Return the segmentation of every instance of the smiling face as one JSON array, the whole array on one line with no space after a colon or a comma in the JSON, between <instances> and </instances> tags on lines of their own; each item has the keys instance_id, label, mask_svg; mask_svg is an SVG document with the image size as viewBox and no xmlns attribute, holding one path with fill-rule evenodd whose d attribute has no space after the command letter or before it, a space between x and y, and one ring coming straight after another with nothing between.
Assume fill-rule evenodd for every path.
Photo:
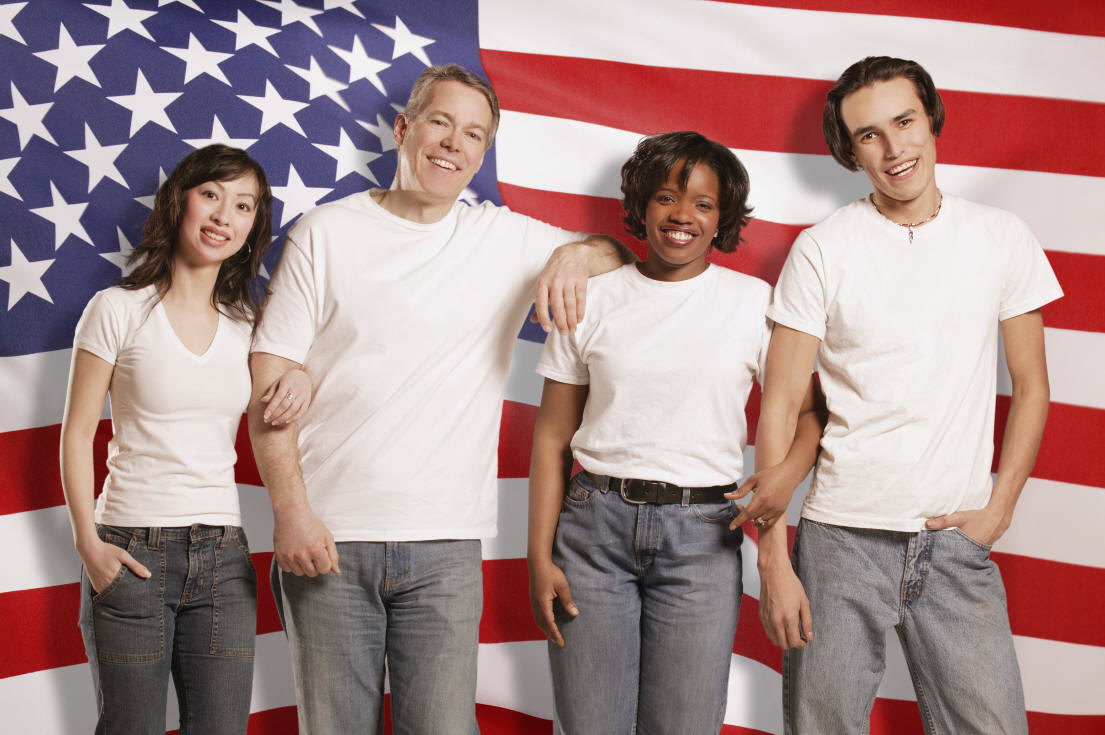
<instances>
[{"instance_id":1,"label":"smiling face","mask_svg":"<svg viewBox=\"0 0 1105 735\"><path fill-rule=\"evenodd\" d=\"M941 198L934 177L936 158L935 139L928 116L912 82L902 76L862 88L844 97L841 103L841 116L849 133L855 162L863 169L873 185L876 204L885 215L897 221L914 222L934 212Z\"/></svg>"},{"instance_id":2,"label":"smiling face","mask_svg":"<svg viewBox=\"0 0 1105 735\"><path fill-rule=\"evenodd\" d=\"M234 179L204 182L184 192L183 213L178 231L174 257L192 267L217 266L240 250L248 237L254 224L259 195L259 186L254 173L248 172Z\"/></svg>"},{"instance_id":3,"label":"smiling face","mask_svg":"<svg viewBox=\"0 0 1105 735\"><path fill-rule=\"evenodd\" d=\"M673 281L689 279L703 272L707 267L706 254L718 229L719 217L719 178L710 166L700 163L691 170L684 190L679 188L679 179L684 163L681 159L672 169L667 177L648 202L645 213L645 228L649 245L648 259L639 266L643 274L656 280Z\"/></svg>"},{"instance_id":4,"label":"smiling face","mask_svg":"<svg viewBox=\"0 0 1105 735\"><path fill-rule=\"evenodd\" d=\"M414 120L399 114L393 132L399 153L396 181L392 188L417 197L426 205L448 209L456 201L482 164L492 123L492 112L486 97L478 90L456 81L447 80L435 83L429 92L429 100Z\"/></svg>"}]
</instances>

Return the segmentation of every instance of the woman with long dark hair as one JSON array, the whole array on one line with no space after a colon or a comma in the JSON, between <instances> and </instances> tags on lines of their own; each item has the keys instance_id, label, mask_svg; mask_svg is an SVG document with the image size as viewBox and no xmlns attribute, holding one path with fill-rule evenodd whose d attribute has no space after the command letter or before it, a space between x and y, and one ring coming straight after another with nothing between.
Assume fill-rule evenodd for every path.
<instances>
[{"instance_id":1,"label":"woman with long dark hair","mask_svg":"<svg viewBox=\"0 0 1105 735\"><path fill-rule=\"evenodd\" d=\"M171 674L180 703L180 733L245 733L248 718L253 665L257 582L241 520L234 474L236 433L251 387L247 359L252 330L264 296L256 276L270 242L271 193L263 169L242 150L214 144L197 150L183 159L160 188L130 262L138 264L118 285L95 294L77 325L61 442L62 478L76 546L83 563L80 622L99 703L97 733L164 733L168 681ZM296 419L308 402L309 381L303 373L284 375L269 393L278 397L269 419L283 422ZM106 397L110 393L113 435L108 447L108 476L94 507L93 439Z\"/></svg>"}]
</instances>

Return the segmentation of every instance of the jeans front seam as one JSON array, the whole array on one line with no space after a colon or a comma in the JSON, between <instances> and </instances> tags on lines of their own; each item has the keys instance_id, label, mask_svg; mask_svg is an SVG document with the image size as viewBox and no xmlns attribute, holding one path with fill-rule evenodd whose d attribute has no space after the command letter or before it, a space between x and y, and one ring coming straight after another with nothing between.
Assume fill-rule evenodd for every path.
<instances>
[{"instance_id":1,"label":"jeans front seam","mask_svg":"<svg viewBox=\"0 0 1105 735\"><path fill-rule=\"evenodd\" d=\"M904 652L908 670L917 696L917 700L922 719L923 728L926 735L936 735L933 717L924 685L916 669L912 656L908 654L908 648L904 633L898 625L895 629Z\"/></svg>"}]
</instances>

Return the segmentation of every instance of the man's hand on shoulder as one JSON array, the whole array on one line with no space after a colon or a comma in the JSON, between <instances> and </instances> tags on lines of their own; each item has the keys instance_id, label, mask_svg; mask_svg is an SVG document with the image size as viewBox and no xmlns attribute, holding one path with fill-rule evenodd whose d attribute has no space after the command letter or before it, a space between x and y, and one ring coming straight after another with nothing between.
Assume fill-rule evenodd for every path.
<instances>
[{"instance_id":1,"label":"man's hand on shoulder","mask_svg":"<svg viewBox=\"0 0 1105 735\"><path fill-rule=\"evenodd\" d=\"M550 256L538 278L535 299L535 318L546 332L550 332L554 325L563 335L573 331L584 316L586 304L587 279L591 276L611 271L623 264L637 259L630 250L615 239L601 235L589 235L586 239L560 246Z\"/></svg>"}]
</instances>

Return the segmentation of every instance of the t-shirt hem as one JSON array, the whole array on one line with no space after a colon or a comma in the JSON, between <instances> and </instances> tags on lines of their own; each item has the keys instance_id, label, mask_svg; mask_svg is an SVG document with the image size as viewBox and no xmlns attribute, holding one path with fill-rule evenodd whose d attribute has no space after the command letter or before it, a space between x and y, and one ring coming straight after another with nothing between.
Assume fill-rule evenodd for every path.
<instances>
[{"instance_id":1,"label":"t-shirt hem","mask_svg":"<svg viewBox=\"0 0 1105 735\"><path fill-rule=\"evenodd\" d=\"M801 516L804 519L823 524L851 528L858 528L905 532L917 532L923 530L927 518L882 518L858 517L825 513L803 509Z\"/></svg>"},{"instance_id":2,"label":"t-shirt hem","mask_svg":"<svg viewBox=\"0 0 1105 735\"><path fill-rule=\"evenodd\" d=\"M574 385L585 385L589 384L589 375L582 376L550 369L543 365L539 364L536 368L536 373L542 376L558 382Z\"/></svg>"},{"instance_id":3,"label":"t-shirt hem","mask_svg":"<svg viewBox=\"0 0 1105 735\"><path fill-rule=\"evenodd\" d=\"M1016 305L1005 308L999 312L999 321L1001 321L1028 313L1062 297L1063 293L1060 289L1046 294L1042 294L1036 297L1024 301Z\"/></svg>"},{"instance_id":4,"label":"t-shirt hem","mask_svg":"<svg viewBox=\"0 0 1105 735\"><path fill-rule=\"evenodd\" d=\"M278 357L292 361L301 365L305 363L308 350L306 350L272 342L260 341L255 341L250 348L250 354L261 352L271 354Z\"/></svg>"},{"instance_id":5,"label":"t-shirt hem","mask_svg":"<svg viewBox=\"0 0 1105 735\"><path fill-rule=\"evenodd\" d=\"M148 517L138 518L112 515L106 512L102 514L96 514L95 522L102 525L122 527L159 527L163 528L186 527L193 525L223 526L228 525L241 527L241 514L207 514L183 517Z\"/></svg>"},{"instance_id":6,"label":"t-shirt hem","mask_svg":"<svg viewBox=\"0 0 1105 735\"><path fill-rule=\"evenodd\" d=\"M469 540L495 537L497 533L497 527L494 523L483 526L424 529L367 528L361 529L330 530L334 536L335 542L399 542L449 540Z\"/></svg>"},{"instance_id":7,"label":"t-shirt hem","mask_svg":"<svg viewBox=\"0 0 1105 735\"><path fill-rule=\"evenodd\" d=\"M779 311L772 306L769 306L766 313L767 318L777 324L808 334L822 340L824 339L826 329L824 324L818 324L806 321L800 318L787 313Z\"/></svg>"},{"instance_id":8,"label":"t-shirt hem","mask_svg":"<svg viewBox=\"0 0 1105 735\"><path fill-rule=\"evenodd\" d=\"M94 344L91 344L84 340L78 340L74 345L74 349L82 349L112 365L116 365L116 355L109 351Z\"/></svg>"}]
</instances>

